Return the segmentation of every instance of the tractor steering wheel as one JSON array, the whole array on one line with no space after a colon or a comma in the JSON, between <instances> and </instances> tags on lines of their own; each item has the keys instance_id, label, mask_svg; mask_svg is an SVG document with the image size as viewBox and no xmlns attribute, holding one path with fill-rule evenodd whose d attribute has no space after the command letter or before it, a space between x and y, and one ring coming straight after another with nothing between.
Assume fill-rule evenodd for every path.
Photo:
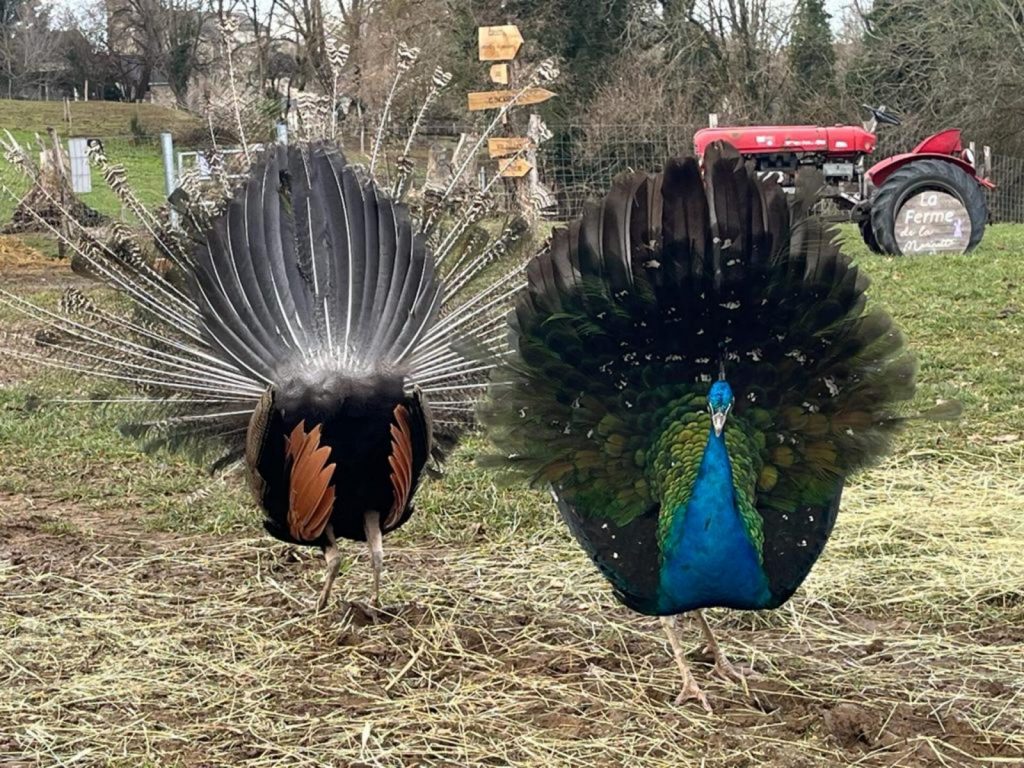
<instances>
[{"instance_id":1,"label":"tractor steering wheel","mask_svg":"<svg viewBox=\"0 0 1024 768\"><path fill-rule=\"evenodd\" d=\"M866 104L862 104L863 108L871 112L877 122L892 125L900 125L902 121L897 115L887 111L884 104L876 108Z\"/></svg>"}]
</instances>

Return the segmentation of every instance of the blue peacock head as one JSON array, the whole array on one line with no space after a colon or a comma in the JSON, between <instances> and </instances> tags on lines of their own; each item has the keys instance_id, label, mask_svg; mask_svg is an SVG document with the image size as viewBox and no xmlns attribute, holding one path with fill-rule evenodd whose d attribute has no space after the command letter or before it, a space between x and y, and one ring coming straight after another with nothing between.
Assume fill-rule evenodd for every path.
<instances>
[{"instance_id":1,"label":"blue peacock head","mask_svg":"<svg viewBox=\"0 0 1024 768\"><path fill-rule=\"evenodd\" d=\"M721 436L725 424L734 402L734 397L730 385L724 380L718 380L711 387L708 394L708 410L711 415L712 423L716 436Z\"/></svg>"}]
</instances>

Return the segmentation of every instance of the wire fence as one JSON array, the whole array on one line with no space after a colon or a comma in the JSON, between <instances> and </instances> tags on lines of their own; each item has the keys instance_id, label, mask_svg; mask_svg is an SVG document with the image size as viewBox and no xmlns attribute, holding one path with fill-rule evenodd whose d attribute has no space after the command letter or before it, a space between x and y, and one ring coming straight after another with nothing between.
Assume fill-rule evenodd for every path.
<instances>
[{"instance_id":1,"label":"wire fence","mask_svg":"<svg viewBox=\"0 0 1024 768\"><path fill-rule=\"evenodd\" d=\"M658 171L667 157L693 152L693 134L701 125L600 125L565 124L547 126L552 135L530 156L536 167L536 177L547 203L545 218L564 222L580 215L587 200L598 198L607 190L614 176L627 171ZM145 203L156 206L166 199L165 175L158 142L141 142L117 135L101 137L112 161L126 165L131 182ZM411 154L414 161L413 186L421 189L428 185L431 165L450 161L462 149L472 146L475 135L471 126L433 125L415 140ZM997 187L987 193L991 222L1024 222L1024 158L991 153L991 178ZM0 175L9 191L0 197L0 227L9 222L18 195L28 190L27 182L0 158ZM79 196L81 202L113 217L123 217L122 207L93 168L92 191ZM488 157L486 143L466 172L465 185L470 189L485 186L498 170L498 161ZM406 134L395 125L376 171L387 179L397 170L391 166L403 147ZM186 140L175 141L175 177L180 176L187 167L205 160L204 150ZM357 136L345 136L345 150L352 162L367 162L372 143L372 131L363 152ZM490 186L499 208L517 205L511 181ZM910 148L888 141L884 132L879 132L880 145L873 157L882 158Z\"/></svg>"},{"instance_id":2,"label":"wire fence","mask_svg":"<svg viewBox=\"0 0 1024 768\"><path fill-rule=\"evenodd\" d=\"M541 146L536 156L540 181L558 202L549 215L560 220L570 219L580 214L586 200L602 195L615 175L628 171L657 171L667 157L693 152L693 133L702 126L679 125L638 127L634 125L569 125L552 128L553 137ZM997 186L987 194L992 222L1024 222L1024 159L992 153L991 178ZM874 156L879 159L909 150L913 147L888 141L883 131Z\"/></svg>"},{"instance_id":3,"label":"wire fence","mask_svg":"<svg viewBox=\"0 0 1024 768\"><path fill-rule=\"evenodd\" d=\"M991 179L998 186L988 194L991 222L1024 222L1024 158L993 154Z\"/></svg>"}]
</instances>

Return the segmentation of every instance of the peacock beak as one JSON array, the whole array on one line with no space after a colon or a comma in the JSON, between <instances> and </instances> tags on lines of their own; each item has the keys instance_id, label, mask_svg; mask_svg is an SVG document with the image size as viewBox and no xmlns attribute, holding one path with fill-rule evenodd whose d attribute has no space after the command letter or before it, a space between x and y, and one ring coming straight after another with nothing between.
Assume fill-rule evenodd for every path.
<instances>
[{"instance_id":1,"label":"peacock beak","mask_svg":"<svg viewBox=\"0 0 1024 768\"><path fill-rule=\"evenodd\" d=\"M721 412L713 412L711 415L713 426L716 436L721 436L725 425L728 413L726 410Z\"/></svg>"}]
</instances>

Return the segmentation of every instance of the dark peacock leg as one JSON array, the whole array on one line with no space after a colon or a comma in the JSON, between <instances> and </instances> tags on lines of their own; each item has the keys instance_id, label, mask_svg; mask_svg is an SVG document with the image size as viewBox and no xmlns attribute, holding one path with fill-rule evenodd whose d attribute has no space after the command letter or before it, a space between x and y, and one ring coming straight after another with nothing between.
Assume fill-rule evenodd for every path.
<instances>
[{"instance_id":1,"label":"dark peacock leg","mask_svg":"<svg viewBox=\"0 0 1024 768\"><path fill-rule=\"evenodd\" d=\"M713 674L724 680L745 683L748 675L753 674L753 670L745 668L736 668L725 656L701 610L695 610L696 614L706 641L706 650L711 652L715 660Z\"/></svg>"},{"instance_id":2,"label":"dark peacock leg","mask_svg":"<svg viewBox=\"0 0 1024 768\"><path fill-rule=\"evenodd\" d=\"M321 611L326 607L331 589L336 578L341 562L342 556L337 547L332 527L328 522L324 532L330 544L324 549L325 560L327 566L324 584L317 605L317 612Z\"/></svg>"},{"instance_id":3,"label":"dark peacock leg","mask_svg":"<svg viewBox=\"0 0 1024 768\"><path fill-rule=\"evenodd\" d=\"M381 574L383 562L383 555L382 534L380 526L380 514L373 510L364 515L364 528L371 558L371 565L373 573L373 605L379 608L380 604L379 598Z\"/></svg>"},{"instance_id":4,"label":"dark peacock leg","mask_svg":"<svg viewBox=\"0 0 1024 768\"><path fill-rule=\"evenodd\" d=\"M712 709L705 695L698 685L684 658L684 651L677 633L677 623L675 615L670 617L661 617L661 622L670 644L675 660L683 678L683 686L675 701L677 705L693 700L698 701L705 710L710 713Z\"/></svg>"}]
</instances>

